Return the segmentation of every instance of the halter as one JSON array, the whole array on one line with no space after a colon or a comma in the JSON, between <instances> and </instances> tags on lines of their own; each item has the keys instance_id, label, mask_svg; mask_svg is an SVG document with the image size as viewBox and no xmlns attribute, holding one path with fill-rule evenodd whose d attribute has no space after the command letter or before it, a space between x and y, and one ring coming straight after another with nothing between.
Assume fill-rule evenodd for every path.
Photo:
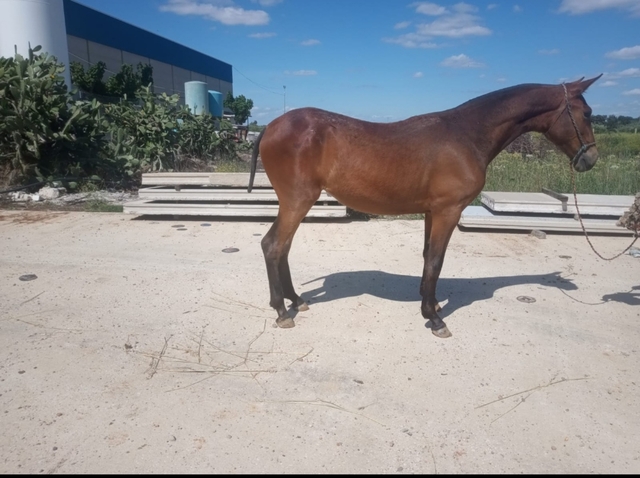
<instances>
[{"instance_id":1,"label":"halter","mask_svg":"<svg viewBox=\"0 0 640 478\"><path fill-rule=\"evenodd\" d=\"M633 231L634 233L634 238L630 245L624 250L622 252L611 257L604 257L596 250L591 241L584 225L578 205L576 185L575 174L575 165L580 156L591 147L597 143L585 143L574 119L569 101L566 87L564 83L562 84L564 91L566 104L566 108L568 112L573 125L581 144L581 147L571 161L570 165L571 177L573 188L574 201L578 218L586 239L594 253L603 260L610 261L626 253L635 243L640 237L640 230Z\"/></svg>"},{"instance_id":2,"label":"halter","mask_svg":"<svg viewBox=\"0 0 640 478\"><path fill-rule=\"evenodd\" d=\"M591 147L596 145L596 142L590 143L585 143L573 115L566 87L563 82L562 85L564 92L566 105L565 108L568 113L579 140L581 144L580 148L573 158L570 163L575 170L575 166L581 155L585 152Z\"/></svg>"}]
</instances>

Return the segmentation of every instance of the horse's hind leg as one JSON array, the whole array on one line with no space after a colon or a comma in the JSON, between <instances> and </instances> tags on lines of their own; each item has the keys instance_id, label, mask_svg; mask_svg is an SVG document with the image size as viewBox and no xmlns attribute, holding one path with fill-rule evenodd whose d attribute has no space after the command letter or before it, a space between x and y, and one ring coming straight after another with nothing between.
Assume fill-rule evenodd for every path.
<instances>
[{"instance_id":1,"label":"horse's hind leg","mask_svg":"<svg viewBox=\"0 0 640 478\"><path fill-rule=\"evenodd\" d=\"M277 310L278 317L275 321L279 327L288 328L296 325L290 316L284 303L285 298L291 300L295 308L306 311L306 304L294 291L288 263L288 255L295 232L318 197L294 201L280 200L280 204L278 216L270 229L261 242L265 260L270 289L270 306Z\"/></svg>"},{"instance_id":2,"label":"horse's hind leg","mask_svg":"<svg viewBox=\"0 0 640 478\"><path fill-rule=\"evenodd\" d=\"M305 311L309 309L307 303L296 293L293 285L288 261L288 257L292 242L292 238L286 243L283 255L281 257L278 267L280 278L282 284L284 297L292 302L294 309L301 311Z\"/></svg>"}]
</instances>

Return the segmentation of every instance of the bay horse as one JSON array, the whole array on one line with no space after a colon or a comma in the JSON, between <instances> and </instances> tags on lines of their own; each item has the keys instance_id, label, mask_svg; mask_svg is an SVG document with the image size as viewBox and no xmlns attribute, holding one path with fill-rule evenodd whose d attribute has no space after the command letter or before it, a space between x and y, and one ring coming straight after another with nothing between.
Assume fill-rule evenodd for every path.
<instances>
[{"instance_id":1,"label":"bay horse","mask_svg":"<svg viewBox=\"0 0 640 478\"><path fill-rule=\"evenodd\" d=\"M278 216L261 242L265 259L270 291L270 304L277 312L276 324L287 329L295 325L283 300L290 300L295 310L308 310L308 304L294 291L288 260L294 234L305 216L324 190L344 205L361 212L378 215L424 214L425 234L423 255L424 265L420 288L422 316L430 321L433 334L443 339L452 335L438 313L440 308L436 299L436 286L449 240L464 208L475 199L484 187L488 164L518 136L533 131L542 133L571 159L571 165L578 173L590 170L599 158L589 117L592 111L582 95L600 76L557 85L523 84L488 93L446 111L414 116L399 122L374 123L315 108L302 108L289 111L268 124L254 143L248 192L252 191L258 154L279 201Z\"/></svg>"}]
</instances>

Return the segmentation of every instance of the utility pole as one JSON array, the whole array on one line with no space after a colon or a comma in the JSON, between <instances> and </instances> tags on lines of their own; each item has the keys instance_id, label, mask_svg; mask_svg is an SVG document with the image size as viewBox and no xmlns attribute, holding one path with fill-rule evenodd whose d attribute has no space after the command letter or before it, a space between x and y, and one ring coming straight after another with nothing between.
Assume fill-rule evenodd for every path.
<instances>
[{"instance_id":1,"label":"utility pole","mask_svg":"<svg viewBox=\"0 0 640 478\"><path fill-rule=\"evenodd\" d=\"M283 114L286 113L286 87L287 86L283 85L284 94L283 103Z\"/></svg>"}]
</instances>

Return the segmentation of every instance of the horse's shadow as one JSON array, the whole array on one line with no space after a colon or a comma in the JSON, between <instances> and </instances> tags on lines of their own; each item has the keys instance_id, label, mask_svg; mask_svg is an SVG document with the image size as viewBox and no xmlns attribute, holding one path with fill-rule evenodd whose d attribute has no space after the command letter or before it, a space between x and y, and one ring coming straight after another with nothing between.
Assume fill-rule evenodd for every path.
<instances>
[{"instance_id":1,"label":"horse's shadow","mask_svg":"<svg viewBox=\"0 0 640 478\"><path fill-rule=\"evenodd\" d=\"M622 292L609 294L603 296L602 299L605 302L613 301L623 303L630 305L640 305L640 286L633 286L630 291L626 292Z\"/></svg>"},{"instance_id":2,"label":"horse's shadow","mask_svg":"<svg viewBox=\"0 0 640 478\"><path fill-rule=\"evenodd\" d=\"M312 303L327 302L366 294L393 301L402 302L421 301L419 290L421 277L388 273L383 271L367 270L365 271L341 272L318 278L302 285L307 285L324 279L322 285L315 289L302 293L301 297L306 301ZM442 278L437 282L438 300L450 299L443 311L444 315L448 315L475 302L490 299L497 290L511 286L528 284L554 287L564 290L577 290L578 288L573 282L560 276L560 272L546 274L505 276L474 278Z\"/></svg>"}]
</instances>

